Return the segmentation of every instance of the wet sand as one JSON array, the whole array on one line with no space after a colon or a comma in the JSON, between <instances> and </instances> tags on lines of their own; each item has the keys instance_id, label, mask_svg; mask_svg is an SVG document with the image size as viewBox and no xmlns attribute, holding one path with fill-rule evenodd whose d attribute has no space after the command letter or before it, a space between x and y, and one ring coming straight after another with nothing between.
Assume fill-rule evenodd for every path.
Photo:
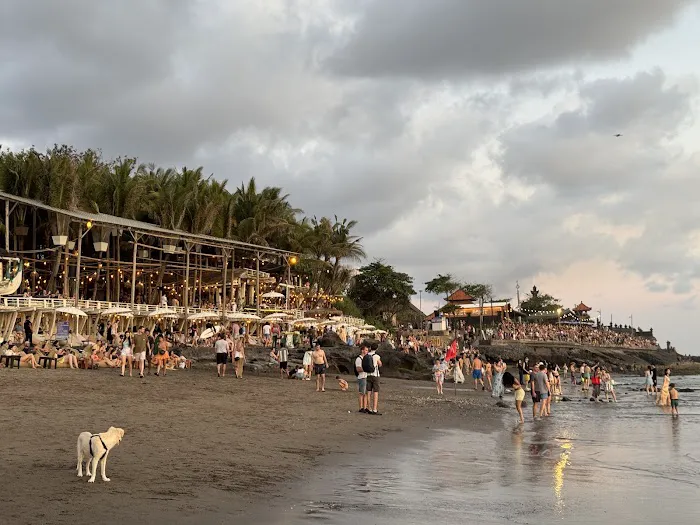
<instances>
[{"instance_id":1,"label":"wet sand","mask_svg":"<svg viewBox=\"0 0 700 525\"><path fill-rule=\"evenodd\" d=\"M446 399L438 399L431 383L383 379L380 406L383 416L358 415L354 378L345 377L351 383L349 392L340 392L334 379L329 378L327 393L315 393L315 382L283 380L273 376L257 376L217 378L212 367L186 371L173 371L166 377L120 378L116 370L0 370L0 396L6 401L0 414L0 479L4 523L127 523L147 520L151 523L222 523L238 517L265 502L283 498L289 486L302 481L329 454L344 452L385 436L383 443L433 427L447 425L458 417L462 425L480 425L501 411L485 393L461 389L456 397L446 384ZM107 474L113 481L89 483L76 475L76 440L80 431L102 432L113 425L127 430L123 442L110 453Z\"/></svg>"}]
</instances>

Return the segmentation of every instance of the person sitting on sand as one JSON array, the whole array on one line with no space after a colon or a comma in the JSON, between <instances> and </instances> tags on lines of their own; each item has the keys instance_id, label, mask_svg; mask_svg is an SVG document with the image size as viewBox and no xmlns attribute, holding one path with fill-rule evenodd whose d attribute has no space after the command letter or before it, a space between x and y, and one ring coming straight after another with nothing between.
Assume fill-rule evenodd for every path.
<instances>
[{"instance_id":1,"label":"person sitting on sand","mask_svg":"<svg viewBox=\"0 0 700 525\"><path fill-rule=\"evenodd\" d=\"M78 369L78 360L76 356L72 352L69 348L61 348L56 352L56 356L61 364L67 365L72 369Z\"/></svg>"},{"instance_id":2,"label":"person sitting on sand","mask_svg":"<svg viewBox=\"0 0 700 525\"><path fill-rule=\"evenodd\" d=\"M675 383L669 383L669 389L670 403L672 412L672 416L678 416L678 412L679 394L676 388Z\"/></svg>"},{"instance_id":3,"label":"person sitting on sand","mask_svg":"<svg viewBox=\"0 0 700 525\"><path fill-rule=\"evenodd\" d=\"M336 376L336 379L341 390L342 391L347 391L349 386L346 380L342 379L340 376Z\"/></svg>"},{"instance_id":4,"label":"person sitting on sand","mask_svg":"<svg viewBox=\"0 0 700 525\"><path fill-rule=\"evenodd\" d=\"M24 348L20 349L14 345L8 352L10 352L6 355L20 355L20 367L22 363L28 363L35 370L38 366L37 361L31 349Z\"/></svg>"}]
</instances>

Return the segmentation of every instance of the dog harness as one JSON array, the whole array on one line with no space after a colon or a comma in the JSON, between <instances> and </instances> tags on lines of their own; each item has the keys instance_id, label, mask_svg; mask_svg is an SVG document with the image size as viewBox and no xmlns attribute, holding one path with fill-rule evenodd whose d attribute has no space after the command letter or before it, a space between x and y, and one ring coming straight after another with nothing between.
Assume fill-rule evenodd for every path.
<instances>
[{"instance_id":1,"label":"dog harness","mask_svg":"<svg viewBox=\"0 0 700 525\"><path fill-rule=\"evenodd\" d=\"M89 443L90 453L91 456L94 457L93 447L92 443L94 438L99 438L104 449L104 451L102 455L98 460L98 461L102 459L107 453L108 452L108 448L99 434L93 434L90 439Z\"/></svg>"}]
</instances>

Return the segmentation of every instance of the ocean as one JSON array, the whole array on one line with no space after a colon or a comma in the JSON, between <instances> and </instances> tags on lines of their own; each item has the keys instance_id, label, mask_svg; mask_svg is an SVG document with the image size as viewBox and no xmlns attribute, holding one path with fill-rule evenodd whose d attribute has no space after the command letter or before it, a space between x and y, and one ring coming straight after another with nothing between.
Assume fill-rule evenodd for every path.
<instances>
[{"instance_id":1,"label":"ocean","mask_svg":"<svg viewBox=\"0 0 700 525\"><path fill-rule=\"evenodd\" d=\"M678 388L689 388L695 391L680 394L680 417L673 419L668 410L655 406L653 398L640 391L643 377L617 378L618 403L592 403L575 388L566 384L563 391L572 401L553 403L553 417L533 422L530 404L525 408L526 424L518 425L514 409L496 409L501 422L486 430L436 429L419 440L399 441L375 454L369 445L366 452L336 456L283 498L286 502L273 509L264 523L286 525L306 523L397 525L471 523L487 524L612 523L640 523L665 522L677 524L699 523L700 510L700 376L672 377ZM512 394L503 398L511 405Z\"/></svg>"}]
</instances>

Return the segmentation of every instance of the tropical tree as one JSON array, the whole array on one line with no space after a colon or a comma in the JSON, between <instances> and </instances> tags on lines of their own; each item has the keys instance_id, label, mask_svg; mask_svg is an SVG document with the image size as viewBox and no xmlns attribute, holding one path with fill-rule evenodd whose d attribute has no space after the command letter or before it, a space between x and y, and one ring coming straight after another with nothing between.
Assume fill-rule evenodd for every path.
<instances>
[{"instance_id":1,"label":"tropical tree","mask_svg":"<svg viewBox=\"0 0 700 525\"><path fill-rule=\"evenodd\" d=\"M460 287L459 282L454 279L451 274L441 275L443 274L438 274L438 276L425 283L425 288L426 292L435 294L440 296L444 296L444 300L452 293Z\"/></svg>"},{"instance_id":2,"label":"tropical tree","mask_svg":"<svg viewBox=\"0 0 700 525\"><path fill-rule=\"evenodd\" d=\"M384 264L381 260L377 260L359 269L359 274L354 278L348 294L350 298L360 309L365 317L382 321L384 323L390 323L393 317L409 304L411 296L415 294L413 287L413 278L405 273L398 272L390 265Z\"/></svg>"},{"instance_id":3,"label":"tropical tree","mask_svg":"<svg viewBox=\"0 0 700 525\"><path fill-rule=\"evenodd\" d=\"M542 312L544 311L553 312L561 308L560 300L548 294L543 294L534 284L533 287L524 301L522 301L520 306L521 310L531 312Z\"/></svg>"}]
</instances>

